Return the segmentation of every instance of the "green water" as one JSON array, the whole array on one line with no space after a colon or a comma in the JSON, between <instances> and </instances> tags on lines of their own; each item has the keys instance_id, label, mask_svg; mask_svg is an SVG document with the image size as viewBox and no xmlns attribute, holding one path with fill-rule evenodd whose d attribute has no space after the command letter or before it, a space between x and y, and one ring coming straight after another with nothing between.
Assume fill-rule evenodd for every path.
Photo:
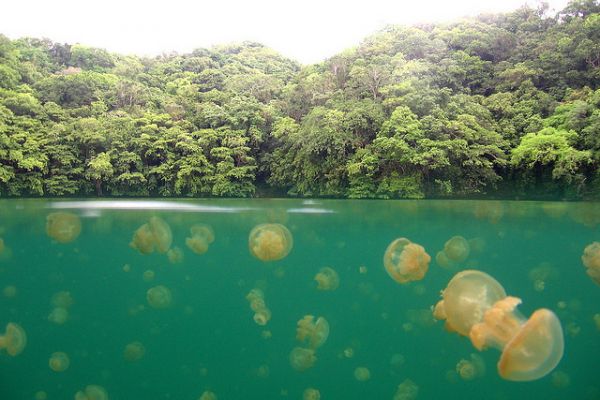
<instances>
[{"instance_id":1,"label":"green water","mask_svg":"<svg viewBox=\"0 0 600 400\"><path fill-rule=\"evenodd\" d=\"M0 327L15 321L27 331L28 345L16 358L0 353L0 400L33 399L37 391L46 391L48 399L71 399L88 384L103 385L111 399L198 399L205 390L211 390L221 399L301 399L305 387L318 388L322 399L392 399L399 384L408 378L419 387L418 399L600 399L600 330L593 318L600 310L600 288L586 274L580 258L586 245L600 240L600 205L583 203L428 201L191 200L187 201L87 201L7 200L0 202L0 235L6 246L0 257L0 289L14 285L15 296L0 295ZM520 311L527 316L542 306L558 314L565 333L565 354L554 373L534 382L518 383L501 380L495 369L500 352L492 348L478 353L467 338L445 332L442 322L434 322L429 311L456 270L448 271L435 264L435 255L454 234L482 243L459 268L479 269L493 275L509 294L523 299ZM433 258L424 280L401 285L390 279L381 262L388 243L400 236L422 245ZM330 326L329 340L318 350L315 366L301 373L290 368L289 352L299 344L295 338L297 321L307 314L326 317ZM281 261L261 262L248 252L248 234L255 225L275 221L287 226L295 239L291 253ZM153 216L159 216L171 226L174 245L184 250L184 262L172 264L164 253L143 255L128 246L135 231ZM73 212L82 218L82 234L71 243L58 243L46 235L46 215L58 211ZM212 226L216 238L204 255L193 254L184 244L190 227L198 222ZM457 362L475 352L484 357L486 374L471 381L461 380L454 371ZM256 324L246 296L255 286L262 289L273 318L263 327ZM68 320L62 326L48 321L53 294L68 290L73 298ZM147 305L146 290L161 284L173 291L173 306L160 311ZM318 291L313 277L325 265L338 271L340 287L333 291ZM71 364L65 372L54 372L48 367L49 356L58 350L69 354ZM126 362L122 356L125 345L139 340L147 351L138 362ZM371 379L363 383L354 379L354 369L361 366L370 369ZM142 279L145 270L156 272L152 282ZM390 363L393 356L405 360L401 365Z\"/></svg>"}]
</instances>

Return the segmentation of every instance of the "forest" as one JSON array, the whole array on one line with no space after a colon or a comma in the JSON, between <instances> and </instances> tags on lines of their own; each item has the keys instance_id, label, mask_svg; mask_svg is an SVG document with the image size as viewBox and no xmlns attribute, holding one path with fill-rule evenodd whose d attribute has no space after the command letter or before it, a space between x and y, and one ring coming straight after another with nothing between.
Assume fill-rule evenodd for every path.
<instances>
[{"instance_id":1,"label":"forest","mask_svg":"<svg viewBox=\"0 0 600 400\"><path fill-rule=\"evenodd\" d=\"M246 42L153 57L126 56L79 44L60 44L47 39L0 37L0 197L73 196L284 197L381 198L488 198L600 200L600 3L596 0L573 0L559 13L551 14L547 5L437 24L386 27L355 46L315 65L301 65L258 43Z\"/></svg>"}]
</instances>

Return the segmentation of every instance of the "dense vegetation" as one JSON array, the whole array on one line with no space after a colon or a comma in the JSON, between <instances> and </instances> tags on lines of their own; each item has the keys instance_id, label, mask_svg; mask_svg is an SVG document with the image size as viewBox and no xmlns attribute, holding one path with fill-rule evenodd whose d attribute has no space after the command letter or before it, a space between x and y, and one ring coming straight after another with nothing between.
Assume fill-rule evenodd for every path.
<instances>
[{"instance_id":1,"label":"dense vegetation","mask_svg":"<svg viewBox=\"0 0 600 400\"><path fill-rule=\"evenodd\" d=\"M243 43L151 58L116 55L100 49L29 38L12 40L0 35L0 193L4 196L56 196L98 194L118 196L328 196L358 198L402 198L482 196L600 198L600 5L597 0L575 0L553 17L544 6L450 23L409 27L391 26L364 40L361 44L318 64L304 67L257 43Z\"/></svg>"}]
</instances>

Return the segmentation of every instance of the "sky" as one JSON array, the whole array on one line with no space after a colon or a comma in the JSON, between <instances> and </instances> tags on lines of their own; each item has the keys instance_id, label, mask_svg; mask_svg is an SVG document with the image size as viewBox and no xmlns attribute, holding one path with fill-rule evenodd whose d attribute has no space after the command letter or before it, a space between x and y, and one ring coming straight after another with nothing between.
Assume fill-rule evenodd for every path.
<instances>
[{"instance_id":1,"label":"sky","mask_svg":"<svg viewBox=\"0 0 600 400\"><path fill-rule=\"evenodd\" d=\"M524 4L526 0L295 0L78 0L3 0L0 13L0 32L12 39L26 36L50 39L57 42L104 48L112 52L152 56L167 52L185 53L197 48L248 40L263 43L284 55L305 64L319 62L359 43L367 36L389 24L411 25L416 23L449 21L482 13L511 11ZM546 0L552 10L562 10L569 0ZM529 5L536 6L536 0L528 0Z\"/></svg>"}]
</instances>

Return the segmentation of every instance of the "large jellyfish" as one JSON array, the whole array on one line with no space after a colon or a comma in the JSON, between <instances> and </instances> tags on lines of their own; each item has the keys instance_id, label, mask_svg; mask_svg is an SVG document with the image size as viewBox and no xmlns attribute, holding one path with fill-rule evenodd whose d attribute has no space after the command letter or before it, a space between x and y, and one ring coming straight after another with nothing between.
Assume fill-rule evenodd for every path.
<instances>
[{"instance_id":1,"label":"large jellyfish","mask_svg":"<svg viewBox=\"0 0 600 400\"><path fill-rule=\"evenodd\" d=\"M73 213L63 212L55 212L48 215L46 219L46 231L48 236L60 243L68 243L73 241L81 234L81 221L79 217Z\"/></svg>"},{"instance_id":2,"label":"large jellyfish","mask_svg":"<svg viewBox=\"0 0 600 400\"><path fill-rule=\"evenodd\" d=\"M15 323L11 322L7 324L6 329L4 336L0 336L0 350L5 349L8 354L12 356L16 356L20 354L24 349L27 343L27 337L25 332L21 326Z\"/></svg>"},{"instance_id":3,"label":"large jellyfish","mask_svg":"<svg viewBox=\"0 0 600 400\"><path fill-rule=\"evenodd\" d=\"M150 306L156 309L165 309L171 306L172 300L172 295L170 289L162 285L158 285L147 290L147 301Z\"/></svg>"},{"instance_id":4,"label":"large jellyfish","mask_svg":"<svg viewBox=\"0 0 600 400\"><path fill-rule=\"evenodd\" d=\"M284 225L273 223L275 224L262 224L253 228L249 236L249 249L252 255L263 261L273 261L285 258L289 253L293 246L293 240L290 231Z\"/></svg>"},{"instance_id":5,"label":"large jellyfish","mask_svg":"<svg viewBox=\"0 0 600 400\"><path fill-rule=\"evenodd\" d=\"M317 283L317 289L325 291L332 291L338 288L339 284L339 276L335 270L329 267L325 267L320 269L320 271L315 275L314 279Z\"/></svg>"},{"instance_id":6,"label":"large jellyfish","mask_svg":"<svg viewBox=\"0 0 600 400\"><path fill-rule=\"evenodd\" d=\"M543 377L554 369L562 357L564 346L564 338L559 320L552 311L545 309L536 310L527 321L515 308L521 303L520 299L506 295L502 286L490 276L480 271L466 270L455 275L442 293L443 299L435 306L434 315L437 319L445 319L447 329L469 337L473 345L479 350L489 347L496 347L502 352L498 365L498 372L503 379L515 381L528 381Z\"/></svg>"},{"instance_id":7,"label":"large jellyfish","mask_svg":"<svg viewBox=\"0 0 600 400\"><path fill-rule=\"evenodd\" d=\"M596 284L600 285L600 242L593 242L585 248L582 257L582 261L584 265L587 269L587 273Z\"/></svg>"},{"instance_id":8,"label":"large jellyfish","mask_svg":"<svg viewBox=\"0 0 600 400\"><path fill-rule=\"evenodd\" d=\"M313 315L307 315L298 321L296 339L301 342L307 341L311 349L315 349L323 345L327 340L329 333L329 325L327 321L324 317L318 317L315 322Z\"/></svg>"},{"instance_id":9,"label":"large jellyfish","mask_svg":"<svg viewBox=\"0 0 600 400\"><path fill-rule=\"evenodd\" d=\"M210 244L214 241L214 231L209 225L199 224L193 226L190 228L191 236L186 239L186 244L194 253L199 254L203 254L207 252Z\"/></svg>"},{"instance_id":10,"label":"large jellyfish","mask_svg":"<svg viewBox=\"0 0 600 400\"><path fill-rule=\"evenodd\" d=\"M410 281L421 280L426 275L431 257L427 254L422 246L416 244L405 238L398 238L391 243L387 248L384 255L384 265L390 277L399 283L406 283Z\"/></svg>"},{"instance_id":11,"label":"large jellyfish","mask_svg":"<svg viewBox=\"0 0 600 400\"><path fill-rule=\"evenodd\" d=\"M137 250L142 254L149 254L155 251L162 253L166 253L170 248L172 241L172 233L169 225L165 221L158 217L151 217L148 223L142 225L134 234L130 247L131 247Z\"/></svg>"},{"instance_id":12,"label":"large jellyfish","mask_svg":"<svg viewBox=\"0 0 600 400\"><path fill-rule=\"evenodd\" d=\"M53 371L58 372L62 372L68 369L70 364L70 360L67 354L63 352L54 352L51 356L49 360L49 366Z\"/></svg>"},{"instance_id":13,"label":"large jellyfish","mask_svg":"<svg viewBox=\"0 0 600 400\"><path fill-rule=\"evenodd\" d=\"M300 347L296 347L292 349L289 358L290 364L294 370L301 372L306 370L312 367L317 360L314 349L309 349Z\"/></svg>"}]
</instances>

